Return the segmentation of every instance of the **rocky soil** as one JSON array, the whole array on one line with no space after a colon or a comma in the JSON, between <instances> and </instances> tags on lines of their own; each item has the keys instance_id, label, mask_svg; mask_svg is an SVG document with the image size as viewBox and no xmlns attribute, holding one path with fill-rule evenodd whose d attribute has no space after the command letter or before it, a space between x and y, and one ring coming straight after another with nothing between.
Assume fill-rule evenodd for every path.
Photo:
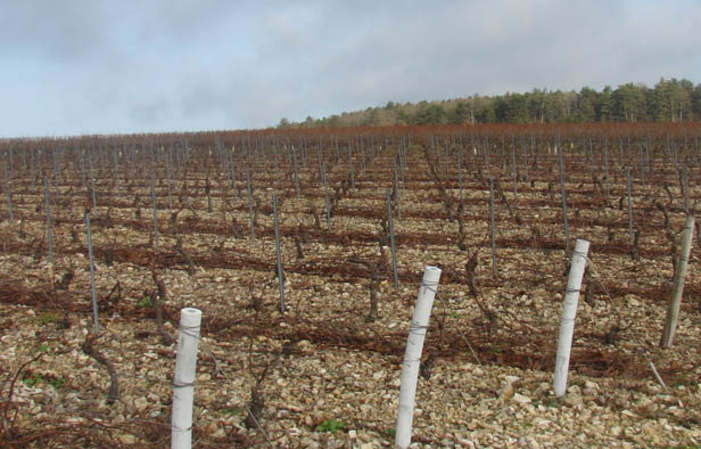
<instances>
[{"instance_id":1,"label":"rocky soil","mask_svg":"<svg viewBox=\"0 0 701 449\"><path fill-rule=\"evenodd\" d=\"M416 405L412 448L701 447L701 284L698 239L694 243L676 338L671 349L658 348L673 272L672 242L679 240L684 218L679 190L671 187L671 202L662 183L674 175L661 169L644 184L636 180L632 215L639 238L633 258L628 233L625 178L612 182L608 204L574 154L566 166L571 242L580 237L593 242L578 311L567 396L558 400L552 393L552 373L568 265L562 233L562 216L554 156L543 146L539 169L531 168L529 180L519 178L518 207L514 206L507 168L497 171L504 199L496 198L497 269L494 276L489 231L489 192L484 174L465 168L462 207L456 178L430 177L428 165L441 166L417 146L410 151L399 219L395 217L399 286L394 288L389 243L383 227L386 187L391 185L392 153L380 153L363 171L357 158L355 188L343 185L348 169L342 162L328 165L331 195L340 195L330 231L326 229L324 191L309 164L302 174L302 194L297 199L291 176L276 184L273 171L254 175L256 239L250 238L245 186L237 199L227 198L225 177L212 179L213 188L205 189L203 168L193 165L187 198L178 200L184 184L173 185L173 208L169 210L165 182L157 182L159 249L154 251L150 191L136 166L118 189L98 176L98 208L91 213L100 332L94 336L86 231L82 211L91 204L83 193L76 165L65 169L59 204L52 209L53 264L48 261L42 180L28 174L13 181L14 219L0 222L0 447L169 447L175 343L180 308L193 306L204 311L195 392L193 447L362 448L392 447L403 354L423 267L436 264L443 270L424 351ZM271 194L281 192L280 220L287 311L279 311ZM119 396L110 400L111 376L99 356L114 369ZM371 289L377 299L377 318L370 319ZM701 195L695 187L692 202Z\"/></svg>"}]
</instances>

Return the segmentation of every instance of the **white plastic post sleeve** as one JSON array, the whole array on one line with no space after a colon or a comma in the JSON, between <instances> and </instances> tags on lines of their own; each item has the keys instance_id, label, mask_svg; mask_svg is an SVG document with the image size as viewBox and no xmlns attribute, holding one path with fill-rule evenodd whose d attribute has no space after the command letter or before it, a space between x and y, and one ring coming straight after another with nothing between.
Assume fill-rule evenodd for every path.
<instances>
[{"instance_id":1,"label":"white plastic post sleeve","mask_svg":"<svg viewBox=\"0 0 701 449\"><path fill-rule=\"evenodd\" d=\"M192 414L197 356L202 312L194 308L183 308L181 314L173 388L172 438L171 443L171 449L190 449L192 432Z\"/></svg>"},{"instance_id":2,"label":"white plastic post sleeve","mask_svg":"<svg viewBox=\"0 0 701 449\"><path fill-rule=\"evenodd\" d=\"M567 290L564 301L562 314L554 376L553 386L556 397L561 397L566 393L569 362L579 295L581 287L590 243L584 240L577 240L572 257L572 261L567 286Z\"/></svg>"},{"instance_id":3,"label":"white plastic post sleeve","mask_svg":"<svg viewBox=\"0 0 701 449\"><path fill-rule=\"evenodd\" d=\"M404 359L398 407L398 412L395 438L395 442L398 447L405 449L410 445L412 432L413 414L417 384L423 345L428 326L432 306L442 270L436 267L429 266L425 269L414 312L410 328Z\"/></svg>"}]
</instances>

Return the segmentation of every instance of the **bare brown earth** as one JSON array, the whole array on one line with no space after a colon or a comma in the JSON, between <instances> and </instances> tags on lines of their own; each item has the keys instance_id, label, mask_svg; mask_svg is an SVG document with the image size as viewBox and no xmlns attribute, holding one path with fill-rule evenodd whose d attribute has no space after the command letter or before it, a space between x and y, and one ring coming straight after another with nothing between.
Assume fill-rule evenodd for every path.
<instances>
[{"instance_id":1,"label":"bare brown earth","mask_svg":"<svg viewBox=\"0 0 701 449\"><path fill-rule=\"evenodd\" d=\"M83 183L78 153L64 153L59 172L60 199L56 197L52 162L46 162L52 202L54 264L48 262L42 177L26 168L16 154L11 186L15 220L10 223L4 186L0 211L0 391L1 447L169 447L175 345L164 334L176 337L180 308L196 307L204 311L195 398L194 447L374 448L392 446L404 347L423 267L436 264L443 270L426 342L414 421L414 447L701 447L701 283L698 238L694 241L677 333L672 349L658 348L673 275L673 240L678 248L685 215L683 196L674 166L662 143L654 148L644 172L611 149L609 199L604 192L601 147L593 164L576 140L565 143L565 173L571 248L578 237L593 242L577 317L567 397L556 400L551 387L561 306L568 273L557 158L547 141L539 140L535 151L517 154L517 206L514 202L511 151L493 146L487 171L482 150L464 149L462 207L455 158L458 150L451 146L449 172L445 172L445 154L428 143L409 147L404 182L399 182L401 220L394 214L400 287L393 286L390 249L382 223L386 218L386 189L393 185L392 163L397 144L373 149L365 142L365 165L357 148L353 154L353 179L349 178L348 149L324 151L330 197L338 196L331 227L327 231L324 191L319 177L316 151L299 152L300 199L296 197L291 159L280 156L278 179L271 156L237 155L237 199L212 150L193 147L191 157L172 178L170 205L164 165L155 165L160 249L154 250L149 171L124 153L118 184L109 158L94 151L97 207L91 214L101 333L90 335L93 320L84 210L93 206L88 186ZM279 313L271 193L278 193L287 311ZM497 179L496 212L497 276L492 275L488 175ZM120 395L113 404L108 402L109 370L84 351L86 339L115 367ZM690 207L701 198L699 163L692 147L682 147L691 173ZM625 165L633 166L633 223L639 242L632 248L628 232ZM256 214L255 239L250 237L244 162L251 164ZM369 322L371 271L359 260L378 267L378 319ZM245 426L257 380L259 426ZM666 384L664 388L653 375L651 361ZM157 298L163 323L159 332ZM343 421L333 433L333 419Z\"/></svg>"}]
</instances>

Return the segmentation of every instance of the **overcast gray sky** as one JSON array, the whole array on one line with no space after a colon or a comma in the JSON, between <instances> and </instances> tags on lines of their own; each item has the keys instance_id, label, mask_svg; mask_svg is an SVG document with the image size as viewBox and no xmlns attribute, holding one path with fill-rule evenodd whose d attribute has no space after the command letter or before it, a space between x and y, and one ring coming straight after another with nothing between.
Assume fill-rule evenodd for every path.
<instances>
[{"instance_id":1,"label":"overcast gray sky","mask_svg":"<svg viewBox=\"0 0 701 449\"><path fill-rule=\"evenodd\" d=\"M585 85L598 89L631 81L654 85L661 75L701 82L701 1L599 0L329 1L125 0L1 0L0 9L0 137L230 129L275 126L283 116L295 121L394 102L453 98L477 93L486 95L540 88L578 90Z\"/></svg>"}]
</instances>

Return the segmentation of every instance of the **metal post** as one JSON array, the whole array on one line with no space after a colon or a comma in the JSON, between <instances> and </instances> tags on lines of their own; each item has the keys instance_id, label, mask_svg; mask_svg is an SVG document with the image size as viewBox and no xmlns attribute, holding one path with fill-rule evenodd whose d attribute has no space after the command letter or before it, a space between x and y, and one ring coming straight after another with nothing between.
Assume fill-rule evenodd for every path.
<instances>
[{"instance_id":1,"label":"metal post","mask_svg":"<svg viewBox=\"0 0 701 449\"><path fill-rule=\"evenodd\" d=\"M561 194L562 199L563 217L564 224L565 242L565 254L568 259L570 255L569 228L568 227L567 208L566 193L565 186L563 160L563 152L559 137L558 135L556 147L558 155L558 161L560 172Z\"/></svg>"},{"instance_id":2,"label":"metal post","mask_svg":"<svg viewBox=\"0 0 701 449\"><path fill-rule=\"evenodd\" d=\"M489 178L490 198L490 230L491 236L492 258L493 274L496 278L497 274L497 262L496 243L495 220L494 188L494 183L492 177Z\"/></svg>"},{"instance_id":3,"label":"metal post","mask_svg":"<svg viewBox=\"0 0 701 449\"><path fill-rule=\"evenodd\" d=\"M273 193L272 197L273 203L274 224L276 252L277 260L277 270L279 283L280 305L280 313L284 313L286 308L285 305L284 280L284 276L282 264L281 253L280 235L276 195Z\"/></svg>"},{"instance_id":4,"label":"metal post","mask_svg":"<svg viewBox=\"0 0 701 449\"><path fill-rule=\"evenodd\" d=\"M251 238L255 240L254 216L253 207L252 188L250 176L250 169L248 166L246 169L247 192L248 194L248 204L250 224L250 230Z\"/></svg>"},{"instance_id":5,"label":"metal post","mask_svg":"<svg viewBox=\"0 0 701 449\"><path fill-rule=\"evenodd\" d=\"M155 174L152 168L151 173L150 187L152 202L153 215L154 231L154 247L155 251L158 251L158 238L159 234L158 227L157 206L155 192Z\"/></svg>"},{"instance_id":6,"label":"metal post","mask_svg":"<svg viewBox=\"0 0 701 449\"><path fill-rule=\"evenodd\" d=\"M392 217L391 197L390 188L386 190L387 201L388 223L390 237L390 242L391 248L393 269L394 283L395 288L397 288L399 284L398 277L397 261L396 252L395 240L394 229Z\"/></svg>"},{"instance_id":7,"label":"metal post","mask_svg":"<svg viewBox=\"0 0 701 449\"><path fill-rule=\"evenodd\" d=\"M98 312L97 297L95 283L94 263L91 236L90 214L87 210L85 213L85 217L87 233L87 239L89 256L91 287L92 301L94 321L94 334L98 335L99 331Z\"/></svg>"},{"instance_id":8,"label":"metal post","mask_svg":"<svg viewBox=\"0 0 701 449\"><path fill-rule=\"evenodd\" d=\"M49 256L49 260L53 265L53 258L52 237L51 226L50 205L50 201L48 185L48 180L46 176L44 178L45 201L46 215L47 237L47 243Z\"/></svg>"}]
</instances>

